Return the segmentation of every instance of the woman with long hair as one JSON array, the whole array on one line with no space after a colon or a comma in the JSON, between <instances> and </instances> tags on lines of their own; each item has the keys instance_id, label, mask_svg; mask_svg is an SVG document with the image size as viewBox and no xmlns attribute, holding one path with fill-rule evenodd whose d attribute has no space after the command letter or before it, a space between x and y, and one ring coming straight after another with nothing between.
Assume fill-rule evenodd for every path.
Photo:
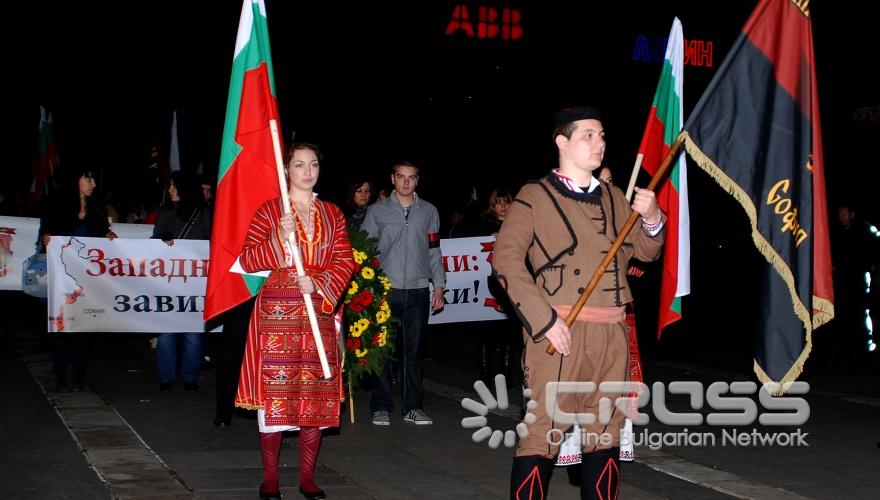
<instances>
[{"instance_id":1,"label":"woman with long hair","mask_svg":"<svg viewBox=\"0 0 880 500\"><path fill-rule=\"evenodd\" d=\"M281 198L268 201L257 210L250 224L240 259L245 272L271 270L257 297L249 328L235 406L257 410L264 475L259 495L263 499L280 499L279 460L283 430L299 430L300 456L299 492L309 499L325 498L324 492L315 484L313 476L321 439L321 428L339 427L340 404L343 394L337 336L333 314L355 268L343 212L334 204L318 199L313 189L320 172L320 152L316 145L296 142L290 148L285 162L292 213L284 214ZM311 294L319 328L331 374L330 379L324 379L304 300L304 294ZM299 249L305 274L299 277L292 261L291 238Z\"/></svg>"},{"instance_id":2,"label":"woman with long hair","mask_svg":"<svg viewBox=\"0 0 880 500\"><path fill-rule=\"evenodd\" d=\"M371 182L363 178L357 178L349 182L349 187L347 201L347 210L346 215L349 225L358 230L366 215L367 208L373 201L373 194L374 190Z\"/></svg>"},{"instance_id":3,"label":"woman with long hair","mask_svg":"<svg viewBox=\"0 0 880 500\"><path fill-rule=\"evenodd\" d=\"M44 215L41 220L40 239L44 251L53 235L62 236L105 237L112 240L117 236L110 228L110 224L103 204L95 194L96 184L96 174L91 168L79 168L72 171L69 180L63 183L59 191L50 197ZM50 343L53 361L53 369L56 380L56 391L84 390L86 367L89 349L89 334L60 332L52 335Z\"/></svg>"},{"instance_id":4,"label":"woman with long hair","mask_svg":"<svg viewBox=\"0 0 880 500\"><path fill-rule=\"evenodd\" d=\"M491 384L496 374L504 374L510 387L518 386L521 376L517 364L518 356L521 351L521 338L519 320L509 319L500 324L494 321L491 327L480 330L478 360L478 371L480 379ZM504 221L513 198L511 192L504 188L495 188L489 197L486 207L469 232L469 236L496 236ZM516 318L510 306L506 294L496 278L491 275L487 281L489 291L496 300L496 307L506 313L509 318Z\"/></svg>"}]
</instances>

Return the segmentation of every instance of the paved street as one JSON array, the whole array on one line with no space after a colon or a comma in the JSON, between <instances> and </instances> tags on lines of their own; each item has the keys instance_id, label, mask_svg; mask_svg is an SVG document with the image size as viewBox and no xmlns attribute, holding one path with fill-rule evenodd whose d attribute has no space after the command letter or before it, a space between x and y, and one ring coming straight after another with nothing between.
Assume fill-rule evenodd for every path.
<instances>
[{"instance_id":1,"label":"paved street","mask_svg":"<svg viewBox=\"0 0 880 500\"><path fill-rule=\"evenodd\" d=\"M2 387L5 411L0 412L0 498L215 498L220 499L255 498L262 474L254 416L242 411L228 428L214 428L214 369L201 372L199 393L187 393L179 383L171 393L160 393L155 382L155 361L146 334L92 334L86 391L54 393L46 337L38 332L39 314L35 304L20 294L5 292L1 294L3 314ZM875 372L842 368L807 371L812 388L806 397L812 415L801 428L809 447L736 446L722 443L722 428L701 425L687 429L692 433L711 433L717 436L716 446L636 447L636 462L622 465L621 499L824 498L879 498L880 488L874 478L880 459L878 423L880 419L880 393ZM459 404L463 397L478 398L471 385L475 377L467 330L461 327L434 328L426 369L426 410L435 420L434 426L414 427L394 416L390 427L374 427L368 420L369 392L356 391L352 425L348 407L341 430L325 433L316 479L332 499L473 498L506 499L512 451L502 446L495 450L471 440L472 429L462 429L460 419L472 415ZM660 353L645 369L651 380L750 381L747 371L730 371L720 364L687 362L677 359L661 359ZM297 435L286 436L282 453L282 485L285 498L297 498ZM568 499L580 498L561 468L556 470L550 488L550 498ZM512 429L518 420L518 407L489 415L492 429ZM653 419L646 428L637 427L635 432L674 433L683 429L663 426ZM688 400L683 396L667 396L671 411L688 411ZM758 432L794 432L796 428L758 428ZM511 391L511 402L520 402ZM752 425L738 430L752 432Z\"/></svg>"}]
</instances>

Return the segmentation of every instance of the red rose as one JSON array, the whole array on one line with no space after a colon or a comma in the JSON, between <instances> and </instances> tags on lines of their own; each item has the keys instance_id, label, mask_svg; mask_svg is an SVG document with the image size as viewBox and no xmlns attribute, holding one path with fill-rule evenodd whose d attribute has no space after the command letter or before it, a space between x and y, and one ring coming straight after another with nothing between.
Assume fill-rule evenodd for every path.
<instances>
[{"instance_id":1,"label":"red rose","mask_svg":"<svg viewBox=\"0 0 880 500\"><path fill-rule=\"evenodd\" d=\"M375 257L374 256L371 260L372 267L378 269L380 266L380 261Z\"/></svg>"},{"instance_id":2,"label":"red rose","mask_svg":"<svg viewBox=\"0 0 880 500\"><path fill-rule=\"evenodd\" d=\"M376 334L378 335L375 335L372 341L372 345L376 347L379 343L380 339L380 335Z\"/></svg>"},{"instance_id":3,"label":"red rose","mask_svg":"<svg viewBox=\"0 0 880 500\"><path fill-rule=\"evenodd\" d=\"M363 358L358 361L358 365L361 367L364 367L368 362L369 361L365 358Z\"/></svg>"},{"instance_id":4,"label":"red rose","mask_svg":"<svg viewBox=\"0 0 880 500\"><path fill-rule=\"evenodd\" d=\"M364 307L359 301L355 300L354 300L349 303L349 308L352 312L359 313L363 311Z\"/></svg>"},{"instance_id":5,"label":"red rose","mask_svg":"<svg viewBox=\"0 0 880 500\"><path fill-rule=\"evenodd\" d=\"M356 350L361 348L362 344L360 338L355 338L352 344L352 350Z\"/></svg>"},{"instance_id":6,"label":"red rose","mask_svg":"<svg viewBox=\"0 0 880 500\"><path fill-rule=\"evenodd\" d=\"M346 347L350 350L354 349L354 343L352 338L350 338L346 340Z\"/></svg>"}]
</instances>

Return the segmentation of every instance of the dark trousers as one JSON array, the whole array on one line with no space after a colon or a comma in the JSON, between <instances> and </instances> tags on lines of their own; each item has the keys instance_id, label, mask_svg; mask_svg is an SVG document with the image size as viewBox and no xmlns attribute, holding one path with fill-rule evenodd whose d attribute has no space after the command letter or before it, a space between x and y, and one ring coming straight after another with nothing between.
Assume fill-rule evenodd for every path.
<instances>
[{"instance_id":1,"label":"dark trousers","mask_svg":"<svg viewBox=\"0 0 880 500\"><path fill-rule=\"evenodd\" d=\"M223 313L223 330L219 337L217 344L216 387L216 418L227 422L233 416L235 394L237 389L250 319L255 301L255 297Z\"/></svg>"},{"instance_id":2,"label":"dark trousers","mask_svg":"<svg viewBox=\"0 0 880 500\"><path fill-rule=\"evenodd\" d=\"M60 332L49 334L50 346L53 363L53 371L55 375L57 388L62 390L70 388L81 389L83 388L89 351L90 337L84 333L67 333Z\"/></svg>"},{"instance_id":3,"label":"dark trousers","mask_svg":"<svg viewBox=\"0 0 880 500\"><path fill-rule=\"evenodd\" d=\"M399 348L395 356L402 364L403 409L405 414L414 409L423 409L423 395L422 380L423 374L422 349L427 329L430 304L429 288L418 289L392 289L389 298L389 303L393 317L399 319L396 334L400 340L398 344ZM390 359L386 364L380 377L372 377L372 390L371 411L393 411L392 392L392 374Z\"/></svg>"}]
</instances>

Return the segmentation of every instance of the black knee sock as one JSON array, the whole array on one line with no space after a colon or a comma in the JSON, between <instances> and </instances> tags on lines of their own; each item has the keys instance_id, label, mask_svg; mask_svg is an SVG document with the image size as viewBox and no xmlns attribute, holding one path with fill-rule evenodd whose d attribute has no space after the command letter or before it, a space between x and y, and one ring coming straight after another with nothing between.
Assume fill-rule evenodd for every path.
<instances>
[{"instance_id":1,"label":"black knee sock","mask_svg":"<svg viewBox=\"0 0 880 500\"><path fill-rule=\"evenodd\" d=\"M618 491L620 479L619 460L620 448L612 448L583 454L580 466L581 478L581 500L616 500L618 496Z\"/></svg>"},{"instance_id":2,"label":"black knee sock","mask_svg":"<svg viewBox=\"0 0 880 500\"><path fill-rule=\"evenodd\" d=\"M511 476L510 495L511 500L545 500L551 474L554 464L553 460L535 455L514 458Z\"/></svg>"}]
</instances>

